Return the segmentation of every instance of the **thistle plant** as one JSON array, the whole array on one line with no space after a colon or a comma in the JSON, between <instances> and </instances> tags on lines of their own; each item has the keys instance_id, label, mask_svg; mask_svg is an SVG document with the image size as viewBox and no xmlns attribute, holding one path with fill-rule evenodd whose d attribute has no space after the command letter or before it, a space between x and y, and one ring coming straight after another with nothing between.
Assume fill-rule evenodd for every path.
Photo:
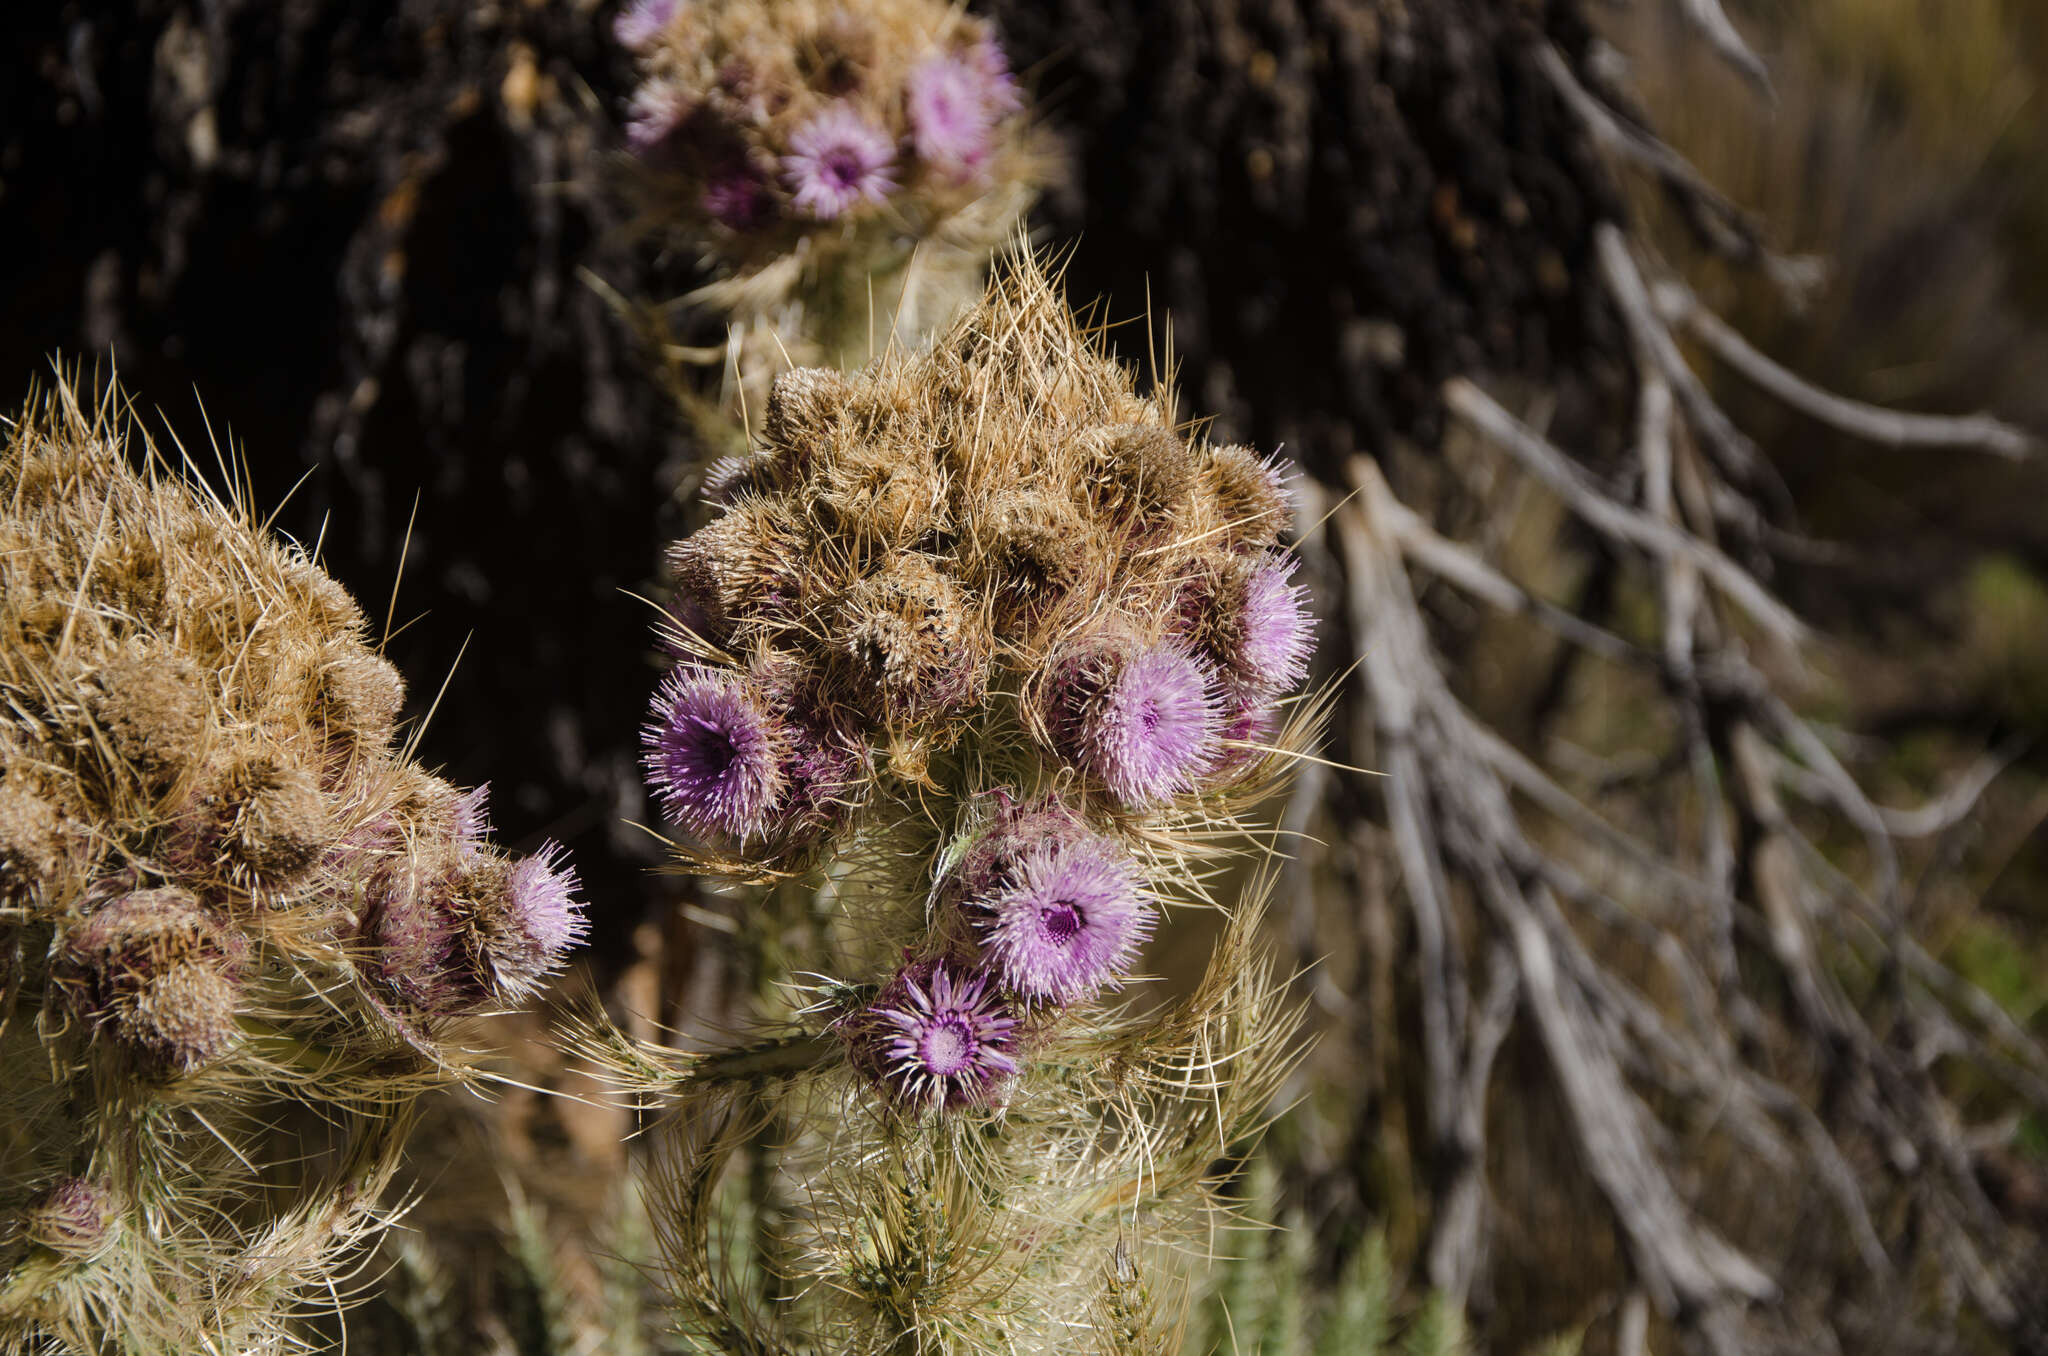
<instances>
[{"instance_id":1,"label":"thistle plant","mask_svg":"<svg viewBox=\"0 0 2048 1356\"><path fill-rule=\"evenodd\" d=\"M405 689L350 595L295 546L275 540L238 495L226 502L170 467L108 394L93 408L62 380L5 425L0 470L0 1180L0 1351L253 1351L282 1345L301 1302L333 1303L349 1280L351 1250L379 1230L409 1108L423 1092L468 1079L460 1019L530 997L583 931L574 875L555 848L517 859L491 845L483 788L464 793L419 768L395 740Z\"/></svg>"},{"instance_id":2,"label":"thistle plant","mask_svg":"<svg viewBox=\"0 0 2048 1356\"><path fill-rule=\"evenodd\" d=\"M785 1002L752 1044L690 1053L636 1043L592 1021L581 1044L625 1084L672 1110L650 1195L667 1278L683 1329L725 1352L1158 1351L1181 1310L1176 1251L1203 1245L1227 1158L1250 1144L1293 1057L1294 1013L1259 951L1260 889L1234 889L1272 847L1247 818L1299 756L1318 714L1300 695L1313 633L1284 543L1291 526L1283 467L1245 447L1208 445L1086 336L1035 261L1022 256L929 351L890 351L855 374L797 369L776 378L758 445L713 480L719 515L670 551L676 589L663 637L676 657L645 724L646 771L684 867L745 887L753 924L792 934ZM1171 996L1140 1000L1146 943L1184 914L1222 914L1210 959ZM748 1180L747 1229L727 1228L729 1191ZM794 928L771 921L794 901Z\"/></svg>"},{"instance_id":3,"label":"thistle plant","mask_svg":"<svg viewBox=\"0 0 2048 1356\"><path fill-rule=\"evenodd\" d=\"M921 339L978 294L991 252L1013 231L1045 175L1047 158L1029 129L1022 92L991 26L940 0L888 0L855 6L751 0L638 0L618 18L614 34L634 55L641 74L625 127L640 227L702 259L719 277L690 299L732 319L735 341L693 355L722 367L733 358L743 390L758 404L771 374L791 359L837 365L872 352L871 316L886 310L895 338Z\"/></svg>"}]
</instances>

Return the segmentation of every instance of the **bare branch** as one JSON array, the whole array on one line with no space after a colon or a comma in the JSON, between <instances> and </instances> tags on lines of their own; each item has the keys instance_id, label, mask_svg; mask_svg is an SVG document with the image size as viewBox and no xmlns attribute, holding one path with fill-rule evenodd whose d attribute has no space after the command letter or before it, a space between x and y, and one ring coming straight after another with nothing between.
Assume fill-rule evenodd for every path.
<instances>
[{"instance_id":1,"label":"bare branch","mask_svg":"<svg viewBox=\"0 0 2048 1356\"><path fill-rule=\"evenodd\" d=\"M1780 643L1795 649L1809 634L1803 622L1725 554L1605 495L1585 471L1465 378L1453 378L1442 387L1447 406L1497 445L1510 453L1595 529L1658 558L1677 556L1687 559Z\"/></svg>"},{"instance_id":2,"label":"bare branch","mask_svg":"<svg viewBox=\"0 0 2048 1356\"><path fill-rule=\"evenodd\" d=\"M1695 230L1714 250L1731 258L1750 260L1761 254L1757 231L1744 212L1712 185L1685 159L1656 136L1625 123L1578 81L1565 57L1546 42L1538 46L1536 56L1541 69L1598 144L1656 177L1686 208Z\"/></svg>"},{"instance_id":3,"label":"bare branch","mask_svg":"<svg viewBox=\"0 0 2048 1356\"><path fill-rule=\"evenodd\" d=\"M1901 449L1951 448L1979 452L2011 460L2025 460L2042 450L2039 437L1989 415L1945 416L1901 412L1852 400L1810 384L1759 351L1729 325L1702 305L1690 290L1674 280L1659 282L1652 295L1657 311L1670 323L1684 326L1729 367L1792 408L1840 432L1880 446Z\"/></svg>"},{"instance_id":4,"label":"bare branch","mask_svg":"<svg viewBox=\"0 0 2048 1356\"><path fill-rule=\"evenodd\" d=\"M1752 49L1723 11L1718 0L1678 0L1679 6L1688 21L1714 48L1723 60L1752 82L1765 97L1775 104L1776 98L1765 62Z\"/></svg>"}]
</instances>

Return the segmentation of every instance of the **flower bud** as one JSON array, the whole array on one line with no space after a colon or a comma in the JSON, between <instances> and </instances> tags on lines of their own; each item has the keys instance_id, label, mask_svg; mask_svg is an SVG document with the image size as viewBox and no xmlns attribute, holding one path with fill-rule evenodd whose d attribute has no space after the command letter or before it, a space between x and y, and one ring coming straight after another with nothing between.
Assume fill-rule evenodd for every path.
<instances>
[{"instance_id":1,"label":"flower bud","mask_svg":"<svg viewBox=\"0 0 2048 1356\"><path fill-rule=\"evenodd\" d=\"M28 1240L74 1262L90 1261L101 1253L110 1241L115 1224L112 1196L104 1186L84 1178L72 1177L61 1180L26 1212L23 1230Z\"/></svg>"}]
</instances>

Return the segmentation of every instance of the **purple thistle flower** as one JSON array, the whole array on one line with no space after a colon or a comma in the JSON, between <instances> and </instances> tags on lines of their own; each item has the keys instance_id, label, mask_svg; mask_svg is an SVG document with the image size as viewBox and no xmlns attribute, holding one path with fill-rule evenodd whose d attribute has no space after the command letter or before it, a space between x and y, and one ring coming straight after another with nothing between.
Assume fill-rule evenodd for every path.
<instances>
[{"instance_id":1,"label":"purple thistle flower","mask_svg":"<svg viewBox=\"0 0 2048 1356\"><path fill-rule=\"evenodd\" d=\"M970 56L942 53L923 60L910 74L905 95L916 153L927 162L965 175L979 169L987 158L994 119L985 75Z\"/></svg>"},{"instance_id":2,"label":"purple thistle flower","mask_svg":"<svg viewBox=\"0 0 2048 1356\"><path fill-rule=\"evenodd\" d=\"M1071 810L1054 801L1026 808L1015 805L1005 790L995 791L1000 804L997 822L965 851L946 884L949 896L966 903L991 899L1010 888L1016 879L1019 861L1032 847L1048 842L1069 839L1086 832L1085 826Z\"/></svg>"},{"instance_id":3,"label":"purple thistle flower","mask_svg":"<svg viewBox=\"0 0 2048 1356\"><path fill-rule=\"evenodd\" d=\"M645 156L660 146L681 123L689 105L681 91L665 80L651 79L642 83L632 97L625 131L628 144L635 153Z\"/></svg>"},{"instance_id":4,"label":"purple thistle flower","mask_svg":"<svg viewBox=\"0 0 2048 1356\"><path fill-rule=\"evenodd\" d=\"M1054 733L1061 752L1077 765L1101 779L1119 800L1131 807L1155 806L1193 788L1213 763L1220 708L1207 668L1183 647L1170 641L1137 650L1101 645L1067 661L1055 691Z\"/></svg>"},{"instance_id":5,"label":"purple thistle flower","mask_svg":"<svg viewBox=\"0 0 2048 1356\"><path fill-rule=\"evenodd\" d=\"M583 937L588 925L580 902L572 898L580 883L563 845L549 840L534 854L521 859L511 868L508 893L512 920L518 931L552 963Z\"/></svg>"},{"instance_id":6,"label":"purple thistle flower","mask_svg":"<svg viewBox=\"0 0 2048 1356\"><path fill-rule=\"evenodd\" d=\"M749 170L741 169L717 177L706 187L701 200L702 209L712 220L733 231L744 232L763 224L773 216L776 204L771 187Z\"/></svg>"},{"instance_id":7,"label":"purple thistle flower","mask_svg":"<svg viewBox=\"0 0 2048 1356\"><path fill-rule=\"evenodd\" d=\"M1238 652L1229 657L1228 672L1250 694L1270 696L1289 691L1305 680L1314 644L1313 626L1305 606L1306 588L1290 582L1295 562L1267 556L1252 567L1242 586Z\"/></svg>"},{"instance_id":8,"label":"purple thistle flower","mask_svg":"<svg viewBox=\"0 0 2048 1356\"><path fill-rule=\"evenodd\" d=\"M874 1020L871 1037L879 1042L884 1078L901 1100L957 1106L986 1103L996 1082L1016 1073L1015 1034L1017 1024L983 974L956 976L943 961L908 966L878 997L870 1012Z\"/></svg>"},{"instance_id":9,"label":"purple thistle flower","mask_svg":"<svg viewBox=\"0 0 2048 1356\"><path fill-rule=\"evenodd\" d=\"M453 811L453 832L459 854L465 858L477 855L491 832L491 822L489 818L489 783L485 782L460 794L456 800Z\"/></svg>"},{"instance_id":10,"label":"purple thistle flower","mask_svg":"<svg viewBox=\"0 0 2048 1356\"><path fill-rule=\"evenodd\" d=\"M1141 891L1138 869L1127 853L1105 839L1087 833L1069 840L1047 839L1028 849L1016 860L1010 886L979 902L988 912L982 936L997 973L1007 986L1025 998L1064 1004L1091 997L1103 987L1117 984L1151 931L1154 916Z\"/></svg>"},{"instance_id":11,"label":"purple thistle flower","mask_svg":"<svg viewBox=\"0 0 2048 1356\"><path fill-rule=\"evenodd\" d=\"M1010 67L1006 54L993 33L984 33L966 55L982 81L982 96L989 112L997 118L1021 111L1024 105L1022 93Z\"/></svg>"},{"instance_id":12,"label":"purple thistle flower","mask_svg":"<svg viewBox=\"0 0 2048 1356\"><path fill-rule=\"evenodd\" d=\"M791 136L790 153L782 158L783 172L793 191L795 207L818 220L832 220L863 201L879 203L896 187L893 175L894 148L889 136L842 102L818 112Z\"/></svg>"},{"instance_id":13,"label":"purple thistle flower","mask_svg":"<svg viewBox=\"0 0 2048 1356\"><path fill-rule=\"evenodd\" d=\"M646 775L670 819L697 833L729 835L743 839L765 831L786 790L781 766L785 734L779 722L765 712L750 685L740 676L695 666L674 669L657 692L643 735Z\"/></svg>"},{"instance_id":14,"label":"purple thistle flower","mask_svg":"<svg viewBox=\"0 0 2048 1356\"><path fill-rule=\"evenodd\" d=\"M633 0L615 17L613 30L615 39L629 50L642 51L650 47L669 23L677 8L678 0Z\"/></svg>"}]
</instances>

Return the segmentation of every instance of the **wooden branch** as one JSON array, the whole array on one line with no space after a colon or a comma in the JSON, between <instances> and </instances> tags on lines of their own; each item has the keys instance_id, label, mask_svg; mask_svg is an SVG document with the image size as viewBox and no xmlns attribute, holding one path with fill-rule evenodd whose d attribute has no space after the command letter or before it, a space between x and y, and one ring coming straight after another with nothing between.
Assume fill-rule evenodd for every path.
<instances>
[{"instance_id":1,"label":"wooden branch","mask_svg":"<svg viewBox=\"0 0 2048 1356\"><path fill-rule=\"evenodd\" d=\"M1757 229L1744 212L1705 179L1688 161L1655 135L1623 122L1610 108L1581 84L1564 56L1547 41L1536 48L1537 64L1597 144L1651 174L1684 206L1695 230L1709 247L1730 258L1752 261L1762 253Z\"/></svg>"},{"instance_id":2,"label":"wooden branch","mask_svg":"<svg viewBox=\"0 0 2048 1356\"><path fill-rule=\"evenodd\" d=\"M1595 530L1659 559L1677 555L1688 560L1777 641L1795 650L1809 635L1803 622L1730 558L1693 537L1607 496L1583 469L1462 376L1446 382L1442 390L1448 408L1522 464Z\"/></svg>"},{"instance_id":3,"label":"wooden branch","mask_svg":"<svg viewBox=\"0 0 2048 1356\"><path fill-rule=\"evenodd\" d=\"M1679 8L1693 28L1705 38L1721 58L1755 85L1761 93L1775 105L1776 99L1766 64L1752 49L1723 11L1718 0L1678 0Z\"/></svg>"},{"instance_id":4,"label":"wooden branch","mask_svg":"<svg viewBox=\"0 0 2048 1356\"><path fill-rule=\"evenodd\" d=\"M1795 410L1846 435L1884 447L1903 449L1950 449L1980 452L2010 460L2027 460L2043 448L2040 437L1987 414L1943 416L1898 411L1849 399L1811 384L1760 352L1731 326L1703 306L1689 289L1672 279L1660 282L1651 294L1657 311L1671 324L1684 326L1733 370Z\"/></svg>"}]
</instances>

